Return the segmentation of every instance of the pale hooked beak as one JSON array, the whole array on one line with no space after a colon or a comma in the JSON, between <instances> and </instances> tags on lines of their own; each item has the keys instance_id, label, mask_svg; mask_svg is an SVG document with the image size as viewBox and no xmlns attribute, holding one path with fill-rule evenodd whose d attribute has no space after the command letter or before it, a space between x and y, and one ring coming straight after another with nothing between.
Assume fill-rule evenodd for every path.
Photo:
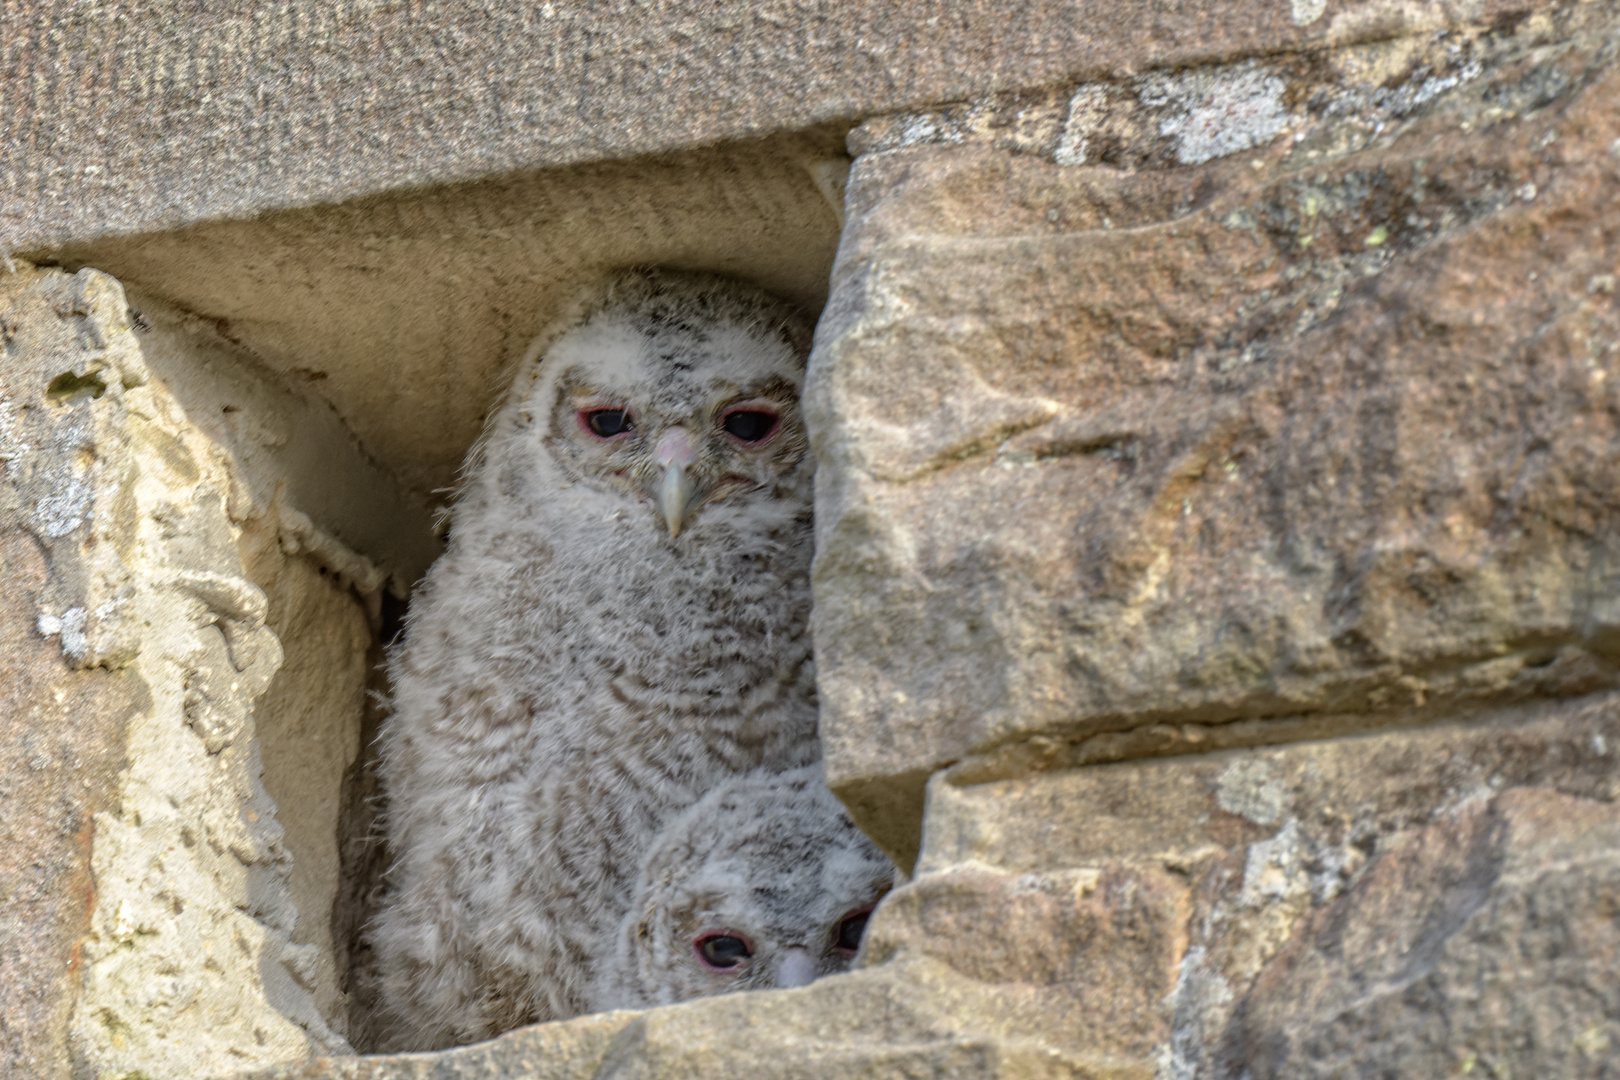
<instances>
[{"instance_id":1,"label":"pale hooked beak","mask_svg":"<svg viewBox=\"0 0 1620 1080\"><path fill-rule=\"evenodd\" d=\"M817 978L816 962L807 949L800 947L784 949L777 965L776 983L778 987L787 988L807 986Z\"/></svg>"},{"instance_id":2,"label":"pale hooked beak","mask_svg":"<svg viewBox=\"0 0 1620 1080\"><path fill-rule=\"evenodd\" d=\"M666 467L659 494L659 506L671 536L678 536L695 490L695 486L682 465L672 463Z\"/></svg>"},{"instance_id":3,"label":"pale hooked beak","mask_svg":"<svg viewBox=\"0 0 1620 1080\"><path fill-rule=\"evenodd\" d=\"M672 537L678 536L687 517L697 488L688 471L697 458L696 447L690 434L683 428L673 427L666 431L655 452L655 462L665 470L657 495L657 503Z\"/></svg>"}]
</instances>

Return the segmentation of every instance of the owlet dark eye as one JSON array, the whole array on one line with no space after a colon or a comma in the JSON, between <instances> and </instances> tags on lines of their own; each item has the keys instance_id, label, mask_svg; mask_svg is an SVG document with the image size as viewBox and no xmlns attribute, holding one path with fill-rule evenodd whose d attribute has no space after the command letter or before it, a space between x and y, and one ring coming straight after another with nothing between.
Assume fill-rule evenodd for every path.
<instances>
[{"instance_id":1,"label":"owlet dark eye","mask_svg":"<svg viewBox=\"0 0 1620 1080\"><path fill-rule=\"evenodd\" d=\"M769 437L775 430L778 418L774 413L762 410L739 409L725 415L722 425L727 432L745 443L758 443Z\"/></svg>"},{"instance_id":2,"label":"owlet dark eye","mask_svg":"<svg viewBox=\"0 0 1620 1080\"><path fill-rule=\"evenodd\" d=\"M858 949L872 910L868 908L845 916L837 926L836 948L852 952Z\"/></svg>"},{"instance_id":3,"label":"owlet dark eye","mask_svg":"<svg viewBox=\"0 0 1620 1080\"><path fill-rule=\"evenodd\" d=\"M746 940L738 936L724 933L711 933L699 937L694 943L695 950L706 966L713 970L727 970L735 968L754 954L752 948Z\"/></svg>"},{"instance_id":4,"label":"owlet dark eye","mask_svg":"<svg viewBox=\"0 0 1620 1080\"><path fill-rule=\"evenodd\" d=\"M635 429L632 419L627 409L597 409L582 412L581 416L590 431L601 438L609 438Z\"/></svg>"}]
</instances>

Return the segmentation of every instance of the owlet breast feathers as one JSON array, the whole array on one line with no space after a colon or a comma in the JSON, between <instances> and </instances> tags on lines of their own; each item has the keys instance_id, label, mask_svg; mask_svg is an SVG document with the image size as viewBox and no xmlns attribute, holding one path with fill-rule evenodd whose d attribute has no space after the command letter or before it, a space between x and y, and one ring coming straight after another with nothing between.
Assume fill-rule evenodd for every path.
<instances>
[{"instance_id":1,"label":"owlet breast feathers","mask_svg":"<svg viewBox=\"0 0 1620 1080\"><path fill-rule=\"evenodd\" d=\"M812 467L798 401L811 326L797 311L757 290L716 277L638 271L612 280L540 336L466 467L448 546L413 598L404 643L389 658L394 710L381 742L392 865L372 934L383 1001L396 1020L399 1048L430 1048L485 1038L516 1025L586 1012L648 848L670 820L736 776L801 768L819 759L808 621Z\"/></svg>"}]
</instances>

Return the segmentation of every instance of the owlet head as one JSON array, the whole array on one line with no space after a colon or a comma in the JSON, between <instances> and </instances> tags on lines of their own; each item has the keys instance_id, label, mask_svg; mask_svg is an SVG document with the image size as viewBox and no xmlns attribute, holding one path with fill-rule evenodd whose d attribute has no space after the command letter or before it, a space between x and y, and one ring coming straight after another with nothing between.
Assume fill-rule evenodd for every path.
<instances>
[{"instance_id":1,"label":"owlet head","mask_svg":"<svg viewBox=\"0 0 1620 1080\"><path fill-rule=\"evenodd\" d=\"M779 496L778 487L799 486L811 466L798 398L810 339L808 323L794 308L754 288L713 276L640 270L618 278L546 343L525 416L544 429L544 441L561 468L572 478L644 506L674 538L710 505Z\"/></svg>"},{"instance_id":2,"label":"owlet head","mask_svg":"<svg viewBox=\"0 0 1620 1080\"><path fill-rule=\"evenodd\" d=\"M618 943L616 985L602 1004L608 1007L646 1006L741 990L805 985L821 976L846 970L856 955L869 913L896 881L896 868L854 825L813 766L782 774L752 773L717 788L667 826L647 856Z\"/></svg>"}]
</instances>

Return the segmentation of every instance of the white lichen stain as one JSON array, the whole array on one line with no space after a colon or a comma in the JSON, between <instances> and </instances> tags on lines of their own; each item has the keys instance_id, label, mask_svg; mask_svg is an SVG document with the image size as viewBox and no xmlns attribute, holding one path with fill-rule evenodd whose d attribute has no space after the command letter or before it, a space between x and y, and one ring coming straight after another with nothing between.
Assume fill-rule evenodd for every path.
<instances>
[{"instance_id":1,"label":"white lichen stain","mask_svg":"<svg viewBox=\"0 0 1620 1080\"><path fill-rule=\"evenodd\" d=\"M1458 67L1443 74L1428 73L1391 84L1398 69L1415 63L1414 42L1409 41L1371 50L1346 61L1342 75L1346 83L1324 107L1323 118L1356 118L1376 130L1381 130L1386 123L1406 117L1442 94L1479 77L1485 69L1477 60L1467 60Z\"/></svg>"},{"instance_id":2,"label":"white lichen stain","mask_svg":"<svg viewBox=\"0 0 1620 1080\"><path fill-rule=\"evenodd\" d=\"M950 144L961 143L964 138L962 133L943 121L938 115L930 113L922 113L906 118L896 144L897 148L932 143L943 143Z\"/></svg>"},{"instance_id":3,"label":"white lichen stain","mask_svg":"<svg viewBox=\"0 0 1620 1080\"><path fill-rule=\"evenodd\" d=\"M69 478L60 489L38 500L35 506L35 517L45 535L54 539L63 536L77 528L83 523L90 507L92 492L90 485L78 478Z\"/></svg>"},{"instance_id":4,"label":"white lichen stain","mask_svg":"<svg viewBox=\"0 0 1620 1080\"><path fill-rule=\"evenodd\" d=\"M1291 818L1274 837L1249 845L1239 903L1248 907L1258 907L1270 903L1293 899L1311 892L1311 881L1304 868L1305 850L1297 820Z\"/></svg>"},{"instance_id":5,"label":"white lichen stain","mask_svg":"<svg viewBox=\"0 0 1620 1080\"><path fill-rule=\"evenodd\" d=\"M1217 804L1225 811L1261 825L1273 825L1282 815L1287 795L1285 785L1274 776L1270 763L1262 758L1247 758L1235 762L1224 770L1217 781Z\"/></svg>"},{"instance_id":6,"label":"white lichen stain","mask_svg":"<svg viewBox=\"0 0 1620 1080\"><path fill-rule=\"evenodd\" d=\"M89 518L94 494L93 487L86 477L95 459L93 451L95 440L88 411L81 407L50 434L49 465L40 481L49 493L35 500L33 512L35 521L44 537L57 540L78 528Z\"/></svg>"},{"instance_id":7,"label":"white lichen stain","mask_svg":"<svg viewBox=\"0 0 1620 1080\"><path fill-rule=\"evenodd\" d=\"M1090 137L1106 117L1107 87L1096 83L1079 86L1070 99L1068 113L1058 146L1053 155L1054 161L1061 166L1083 165L1086 161Z\"/></svg>"},{"instance_id":8,"label":"white lichen stain","mask_svg":"<svg viewBox=\"0 0 1620 1080\"><path fill-rule=\"evenodd\" d=\"M31 450L31 446L18 433L13 404L4 394L0 394L0 462L4 462L8 476L14 477L18 461Z\"/></svg>"},{"instance_id":9,"label":"white lichen stain","mask_svg":"<svg viewBox=\"0 0 1620 1080\"><path fill-rule=\"evenodd\" d=\"M1291 0L1291 21L1298 26L1307 26L1318 20L1325 11L1326 0Z\"/></svg>"},{"instance_id":10,"label":"white lichen stain","mask_svg":"<svg viewBox=\"0 0 1620 1080\"><path fill-rule=\"evenodd\" d=\"M37 619L35 627L42 637L58 636L63 655L74 662L82 659L88 651L88 637L86 631L88 612L85 607L77 606L66 610L59 616L41 612Z\"/></svg>"},{"instance_id":11,"label":"white lichen stain","mask_svg":"<svg viewBox=\"0 0 1620 1080\"><path fill-rule=\"evenodd\" d=\"M1290 117L1281 99L1286 87L1284 80L1253 61L1245 64L1142 77L1137 86L1139 101L1150 107L1170 107L1170 114L1160 121L1159 134L1176 141L1178 160L1184 164L1197 164L1267 143L1287 127Z\"/></svg>"},{"instance_id":12,"label":"white lichen stain","mask_svg":"<svg viewBox=\"0 0 1620 1080\"><path fill-rule=\"evenodd\" d=\"M1216 1026L1217 1018L1225 1016L1235 996L1229 982L1209 960L1205 946L1191 946L1184 955L1179 968L1176 985L1168 996L1167 1006L1172 1018L1170 1039L1158 1049L1154 1080L1194 1080L1199 1074L1210 1032L1205 1029Z\"/></svg>"}]
</instances>

